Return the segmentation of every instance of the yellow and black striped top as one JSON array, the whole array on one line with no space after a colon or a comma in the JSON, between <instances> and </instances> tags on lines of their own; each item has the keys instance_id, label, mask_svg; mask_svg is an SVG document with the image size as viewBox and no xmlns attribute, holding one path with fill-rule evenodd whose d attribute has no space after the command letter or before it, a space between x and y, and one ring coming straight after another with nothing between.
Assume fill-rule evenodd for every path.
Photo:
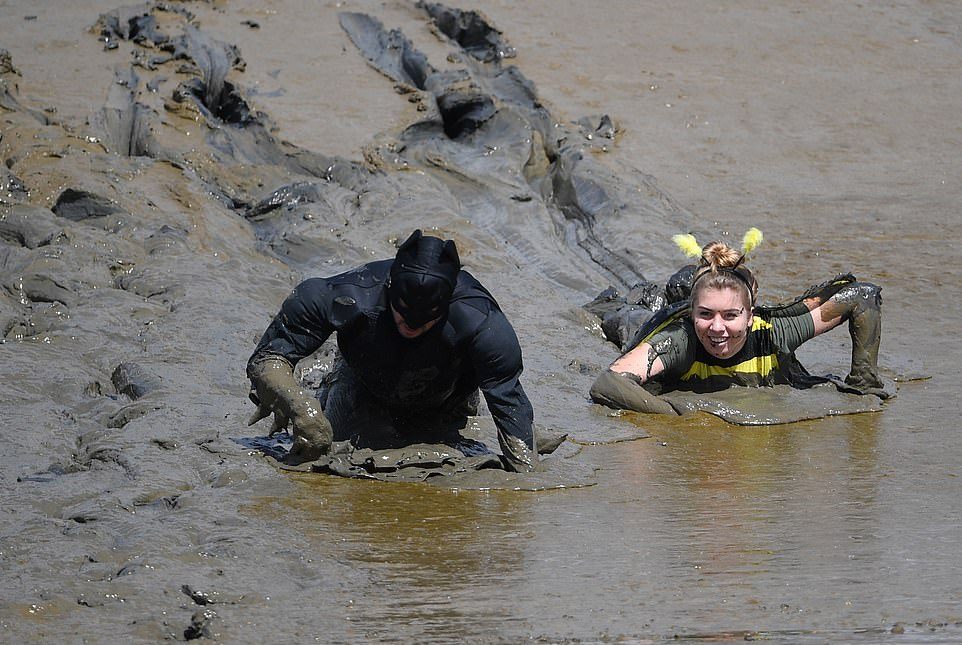
<instances>
[{"instance_id":1,"label":"yellow and black striped top","mask_svg":"<svg viewBox=\"0 0 962 645\"><path fill-rule=\"evenodd\" d=\"M661 391L681 389L702 392L716 391L733 385L764 386L790 382L782 368L787 368L792 354L800 345L814 336L814 326L810 313L806 311L796 316L786 317L773 317L767 320L756 314L744 346L738 353L728 359L720 359L708 353L697 338L690 315L686 314L668 321L639 342L649 342L665 365L665 371L651 379L651 388L646 383L646 389Z\"/></svg>"}]
</instances>

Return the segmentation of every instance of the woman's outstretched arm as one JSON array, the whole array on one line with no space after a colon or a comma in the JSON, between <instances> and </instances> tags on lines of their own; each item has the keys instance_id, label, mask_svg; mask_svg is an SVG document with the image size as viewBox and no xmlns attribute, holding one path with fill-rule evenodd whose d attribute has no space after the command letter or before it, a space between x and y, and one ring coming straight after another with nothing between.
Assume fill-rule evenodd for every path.
<instances>
[{"instance_id":1,"label":"woman's outstretched arm","mask_svg":"<svg viewBox=\"0 0 962 645\"><path fill-rule=\"evenodd\" d=\"M612 363L609 369L616 373L629 373L637 376L641 384L665 370L665 364L649 343L641 343Z\"/></svg>"}]
</instances>

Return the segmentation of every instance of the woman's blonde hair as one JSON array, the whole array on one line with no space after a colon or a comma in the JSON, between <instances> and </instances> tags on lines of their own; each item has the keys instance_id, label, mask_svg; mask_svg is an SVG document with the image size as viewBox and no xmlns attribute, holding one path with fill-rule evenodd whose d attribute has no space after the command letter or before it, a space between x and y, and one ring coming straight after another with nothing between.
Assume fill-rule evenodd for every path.
<instances>
[{"instance_id":1,"label":"woman's blonde hair","mask_svg":"<svg viewBox=\"0 0 962 645\"><path fill-rule=\"evenodd\" d=\"M700 258L698 267L693 275L691 286L690 302L694 303L698 295L706 289L734 289L746 295L749 308L753 306L756 298L758 285L752 273L744 263L749 252L757 248L763 238L761 231L753 227L743 236L742 249L738 250L721 241L713 241L700 248L692 234L677 235L672 238L687 255Z\"/></svg>"}]
</instances>

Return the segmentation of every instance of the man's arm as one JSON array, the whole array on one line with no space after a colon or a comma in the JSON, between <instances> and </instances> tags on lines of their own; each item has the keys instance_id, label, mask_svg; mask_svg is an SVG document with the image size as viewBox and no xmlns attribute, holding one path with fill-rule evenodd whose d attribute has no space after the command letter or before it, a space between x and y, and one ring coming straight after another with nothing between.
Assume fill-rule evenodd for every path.
<instances>
[{"instance_id":1,"label":"man's arm","mask_svg":"<svg viewBox=\"0 0 962 645\"><path fill-rule=\"evenodd\" d=\"M519 380L523 369L521 348L514 330L502 312L493 309L477 331L471 347L473 367L479 380L479 386L498 429L498 439L508 468L517 472L527 472L535 469L539 461L533 434L533 410Z\"/></svg>"},{"instance_id":2,"label":"man's arm","mask_svg":"<svg viewBox=\"0 0 962 645\"><path fill-rule=\"evenodd\" d=\"M298 463L316 459L330 448L333 437L332 429L313 394L302 388L293 375L293 369L297 362L315 351L334 330L328 319L326 298L329 292L326 281L312 278L300 284L284 302L281 309L265 332L248 362L247 372L252 384L251 399L258 407L248 424L251 425L273 413L274 419L270 435L286 428L290 422L293 426L294 443L288 456L289 463Z\"/></svg>"},{"instance_id":3,"label":"man's arm","mask_svg":"<svg viewBox=\"0 0 962 645\"><path fill-rule=\"evenodd\" d=\"M329 321L331 291L326 280L319 278L312 278L300 283L287 298L263 335L248 362L248 367L266 357L279 356L288 361L292 366L318 349L335 329Z\"/></svg>"}]
</instances>

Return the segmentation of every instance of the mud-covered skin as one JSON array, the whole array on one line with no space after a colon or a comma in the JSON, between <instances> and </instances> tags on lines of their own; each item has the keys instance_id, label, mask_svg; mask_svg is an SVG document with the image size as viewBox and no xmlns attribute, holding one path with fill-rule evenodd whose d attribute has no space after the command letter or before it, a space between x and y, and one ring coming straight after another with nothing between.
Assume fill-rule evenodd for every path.
<instances>
[{"instance_id":1,"label":"mud-covered skin","mask_svg":"<svg viewBox=\"0 0 962 645\"><path fill-rule=\"evenodd\" d=\"M607 369L592 385L590 395L594 401L608 407L652 414L683 415L700 411L714 415L732 424L756 426L784 424L830 416L878 412L882 405L881 397L866 397L852 392L849 386L836 387L838 382L826 383L824 379L804 390L784 384L761 388L736 387L713 393L699 393L675 390L656 395L644 388L632 374L620 374Z\"/></svg>"},{"instance_id":2,"label":"mud-covered skin","mask_svg":"<svg viewBox=\"0 0 962 645\"><path fill-rule=\"evenodd\" d=\"M188 2L200 29L243 48L248 70L231 69L227 80L276 122L275 143L251 136L257 126L222 122L173 90L195 72L186 58L148 66L159 50L125 40L109 52L86 30L114 0L43 3L15 0L3 8L4 40L23 75L6 79L15 104L2 95L0 201L32 209L1 242L0 320L4 334L0 418L7 432L0 477L5 489L1 621L9 642L181 641L195 611L211 610L210 637L223 642L290 640L525 641L661 640L665 635L759 637L789 640L880 640L896 618L910 639L960 640L955 605L959 590L951 549L959 507L952 351L961 273L943 244L958 237L958 182L951 181L960 53L944 3L891 3L871 13L840 3L798 9L785 1L690 13L680 48L677 11L625 1L616 21L584 3L480 3L523 54L520 66L565 132L585 110L609 112L625 126L581 163L604 165L630 190L619 217L636 232L616 238L651 278L667 276L680 259L666 240L677 231L762 224L780 246L757 255L780 294L799 282L781 254L832 268L845 259L885 279L885 332L912 335L913 343L882 343L880 363L935 374L925 385L906 384L897 407L793 428L733 431L711 418L625 418L584 400L593 378L618 351L577 306L609 283L575 256L563 276L590 285L585 294L545 280L547 260L577 255L561 236L578 228L537 229L547 202L508 173L482 174L514 148L490 151L470 139L435 149L434 166L412 146L398 153L408 170L383 165L360 191L348 159L365 168L362 146L397 142L401 129L427 113L368 68L337 25L337 3ZM269 421L250 429L244 362L286 293L306 275L328 275L390 253L417 222L456 238L471 272L493 291L523 340L525 389L541 420L574 438L536 474L483 470L484 479L432 478L433 485L381 485L281 472L249 444L266 438ZM148 109L160 155L126 156L97 128L93 115L116 84L112 69L133 64L139 78L132 97ZM348 6L403 29L441 67L458 46L434 38L410 4L354 0ZM69 221L49 209L67 187L102 196L122 209L114 214ZM163 380L166 386L132 402L111 383L115 367L131 361ZM658 214L658 197L638 188L645 169L700 213L693 222ZM249 220L246 209L281 186L311 183L311 196ZM746 17L761 37L721 51L718 29ZM533 494L513 492L550 487L599 466L594 488ZM549 139L527 144L532 179L550 169ZM305 147L328 158L309 174L276 165L304 158ZM722 612L698 592L708 579L727 601ZM493 130L486 143L508 144L518 130ZM177 15L164 14L157 28L176 37ZM486 414L484 440L497 452L496 428ZM838 362L848 364L848 340L838 329ZM860 34L833 28L858 13ZM834 357L813 347L817 365L834 366ZM821 584L784 586L786 573ZM458 168L468 151L487 164ZM873 111L878 95L905 97ZM653 439L594 446L648 433ZM269 162L268 147L292 156ZM902 593L889 594L894 571Z\"/></svg>"},{"instance_id":3,"label":"mud-covered skin","mask_svg":"<svg viewBox=\"0 0 962 645\"><path fill-rule=\"evenodd\" d=\"M851 273L844 273L818 284L812 285L803 294L788 302L774 305L756 305L755 309L756 313L768 317L774 316L778 317L795 316L807 310L813 310L831 298L841 290L852 284L857 282L857 278Z\"/></svg>"},{"instance_id":4,"label":"mud-covered skin","mask_svg":"<svg viewBox=\"0 0 962 645\"><path fill-rule=\"evenodd\" d=\"M293 365L317 350L328 337L335 333L340 354L371 404L365 407L377 407L402 434L410 419L445 412L465 400L480 388L498 428L500 441L512 470L532 470L537 464L532 428L533 410L519 380L522 369L521 351L513 329L490 294L466 271L461 271L445 317L427 332L413 339L402 338L389 308L387 287L393 260L382 260L330 278L312 278L298 285L267 329L249 361L249 374L256 387L258 374L254 369L262 360L277 356ZM346 421L340 422L341 412L333 417L339 439L366 431ZM379 416L376 410L369 410L368 415Z\"/></svg>"},{"instance_id":5,"label":"mud-covered skin","mask_svg":"<svg viewBox=\"0 0 962 645\"><path fill-rule=\"evenodd\" d=\"M735 385L746 386L769 386L778 383L790 383L791 376L781 368L800 345L814 336L814 328L808 311L797 316L774 318L767 321L757 316L745 335L743 347L724 358L708 351L698 334L696 324L686 312L640 342L648 345L662 365L661 371L652 376L650 364L644 374L645 387L656 394L676 390L689 390L697 392L710 392L723 390ZM652 351L645 358L653 363ZM635 366L631 371L640 374Z\"/></svg>"}]
</instances>

